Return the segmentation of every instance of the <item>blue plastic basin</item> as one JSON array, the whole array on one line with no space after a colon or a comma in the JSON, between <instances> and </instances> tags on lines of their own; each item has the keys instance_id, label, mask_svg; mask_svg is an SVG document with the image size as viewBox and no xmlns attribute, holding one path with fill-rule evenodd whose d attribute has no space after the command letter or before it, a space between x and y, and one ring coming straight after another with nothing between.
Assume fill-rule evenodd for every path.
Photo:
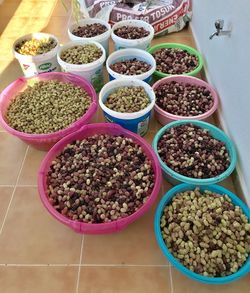
<instances>
[{"instance_id":1,"label":"blue plastic basin","mask_svg":"<svg viewBox=\"0 0 250 293\"><path fill-rule=\"evenodd\" d=\"M154 222L155 233L158 244L164 255L172 265L182 273L188 277L192 279L203 283L210 284L224 284L235 281L241 278L247 274L250 270L250 254L247 260L241 268L235 273L231 275L223 277L209 277L201 275L191 271L183 265L171 254L164 241L161 234L160 221L164 208L170 203L172 199L177 193L182 192L189 190L194 190L198 185L194 185L183 183L172 188L164 195L159 204L156 211ZM218 185L210 185L206 186L202 185L204 186L199 186L201 191L208 190L215 192L219 194L227 194L234 204L239 206L243 211L246 216L250 219L250 211L248 207L234 194L225 188Z\"/></svg>"},{"instance_id":2,"label":"blue plastic basin","mask_svg":"<svg viewBox=\"0 0 250 293\"><path fill-rule=\"evenodd\" d=\"M187 120L179 120L170 123L161 128L156 134L153 141L152 145L155 152L158 157L163 173L164 177L171 183L175 185L183 182L196 185L205 185L214 184L219 182L225 179L232 173L236 166L237 158L235 147L233 143L229 137L221 130L213 125L209 123L201 121ZM208 129L211 135L216 139L221 141L225 143L225 145L230 157L230 164L227 170L215 177L205 179L193 178L181 175L170 168L163 162L158 153L157 148L158 142L164 133L169 129L184 124L191 124L196 125L202 128Z\"/></svg>"}]
</instances>

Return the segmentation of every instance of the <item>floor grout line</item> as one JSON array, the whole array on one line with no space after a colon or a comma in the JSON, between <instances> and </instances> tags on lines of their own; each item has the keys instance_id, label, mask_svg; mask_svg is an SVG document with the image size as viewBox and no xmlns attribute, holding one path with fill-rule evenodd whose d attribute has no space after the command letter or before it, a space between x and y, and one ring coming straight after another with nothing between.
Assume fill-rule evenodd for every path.
<instances>
[{"instance_id":1,"label":"floor grout line","mask_svg":"<svg viewBox=\"0 0 250 293\"><path fill-rule=\"evenodd\" d=\"M0 264L0 267L100 267L119 268L132 268L136 267L141 268L168 268L172 266L170 265L154 265L126 264L16 264L12 263L14 264Z\"/></svg>"},{"instance_id":2,"label":"floor grout line","mask_svg":"<svg viewBox=\"0 0 250 293\"><path fill-rule=\"evenodd\" d=\"M81 248L80 253L79 266L77 276L76 291L76 293L78 293L79 289L80 276L81 270L82 259L83 253L84 237L84 235L82 235Z\"/></svg>"},{"instance_id":3,"label":"floor grout line","mask_svg":"<svg viewBox=\"0 0 250 293\"><path fill-rule=\"evenodd\" d=\"M172 274L172 270L171 265L169 268L170 282L171 293L174 293L173 281Z\"/></svg>"},{"instance_id":4,"label":"floor grout line","mask_svg":"<svg viewBox=\"0 0 250 293\"><path fill-rule=\"evenodd\" d=\"M0 235L1 235L7 218L10 208L11 204L13 200L14 196L17 186L17 184L19 180L24 164L25 160L26 159L29 147L28 145L27 147L22 161L17 177L14 187L14 188L12 192L10 200L4 217L0 231Z\"/></svg>"},{"instance_id":5,"label":"floor grout line","mask_svg":"<svg viewBox=\"0 0 250 293\"><path fill-rule=\"evenodd\" d=\"M35 185L29 184L17 184L16 187L35 187L39 186L37 185L33 184ZM3 187L13 187L14 189L15 185L1 184L0 183L0 188Z\"/></svg>"},{"instance_id":6,"label":"floor grout line","mask_svg":"<svg viewBox=\"0 0 250 293\"><path fill-rule=\"evenodd\" d=\"M19 184L21 185L17 184L17 187L36 187L39 185L33 185L31 184L32 185L29 184L25 185L27 184Z\"/></svg>"}]
</instances>

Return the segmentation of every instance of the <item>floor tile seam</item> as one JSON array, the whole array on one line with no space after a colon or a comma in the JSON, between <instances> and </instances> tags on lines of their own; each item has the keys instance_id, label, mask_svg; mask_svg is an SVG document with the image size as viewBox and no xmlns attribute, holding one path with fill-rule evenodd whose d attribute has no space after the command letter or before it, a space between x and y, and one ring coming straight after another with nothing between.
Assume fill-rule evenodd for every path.
<instances>
[{"instance_id":1,"label":"floor tile seam","mask_svg":"<svg viewBox=\"0 0 250 293\"><path fill-rule=\"evenodd\" d=\"M79 267L83 268L85 267L87 268L94 267L119 268L168 268L173 267L169 264L165 265L159 265L151 264L153 265L135 264L82 264L78 263L72 264L62 264L64 263L54 264L51 263L47 264L41 264L43 263L37 264L28 264L8 263L0 263L0 267Z\"/></svg>"},{"instance_id":2,"label":"floor tile seam","mask_svg":"<svg viewBox=\"0 0 250 293\"><path fill-rule=\"evenodd\" d=\"M29 147L30 146L27 146L25 152L20 168L17 176L16 180L11 196L6 212L0 229L0 234L1 236L7 217L9 212L14 196L17 186L17 184L19 180L24 164L24 163L26 159Z\"/></svg>"},{"instance_id":3,"label":"floor tile seam","mask_svg":"<svg viewBox=\"0 0 250 293\"><path fill-rule=\"evenodd\" d=\"M170 266L169 269L170 284L171 293L174 293L173 279L172 276L172 266Z\"/></svg>"},{"instance_id":4,"label":"floor tile seam","mask_svg":"<svg viewBox=\"0 0 250 293\"><path fill-rule=\"evenodd\" d=\"M24 187L22 188L27 187L36 187L39 185L35 184L37 185L33 184L35 185L31 184L17 184L16 187ZM6 187L10 187L14 188L15 186L15 184L0 184L0 188Z\"/></svg>"},{"instance_id":5,"label":"floor tile seam","mask_svg":"<svg viewBox=\"0 0 250 293\"><path fill-rule=\"evenodd\" d=\"M75 292L78 293L79 291L80 276L81 272L81 268L83 252L84 242L84 235L82 235L81 244L80 255L79 259L79 263L77 275L76 288Z\"/></svg>"}]
</instances>

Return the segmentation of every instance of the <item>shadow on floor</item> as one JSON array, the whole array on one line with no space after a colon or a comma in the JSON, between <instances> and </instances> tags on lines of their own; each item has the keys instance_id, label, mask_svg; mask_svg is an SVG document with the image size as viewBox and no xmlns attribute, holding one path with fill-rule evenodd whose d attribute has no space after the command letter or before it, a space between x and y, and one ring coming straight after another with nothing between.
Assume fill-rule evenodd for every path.
<instances>
[{"instance_id":1,"label":"shadow on floor","mask_svg":"<svg viewBox=\"0 0 250 293\"><path fill-rule=\"evenodd\" d=\"M8 23L15 13L18 7L22 0L11 1L11 2L8 0L4 0L3 3L0 4L0 36L8 24Z\"/></svg>"}]
</instances>

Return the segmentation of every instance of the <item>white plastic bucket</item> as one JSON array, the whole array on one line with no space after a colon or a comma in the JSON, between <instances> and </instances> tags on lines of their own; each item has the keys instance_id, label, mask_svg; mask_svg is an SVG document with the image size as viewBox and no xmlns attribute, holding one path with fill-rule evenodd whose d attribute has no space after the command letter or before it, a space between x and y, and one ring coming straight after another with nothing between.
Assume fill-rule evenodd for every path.
<instances>
[{"instance_id":1,"label":"white plastic bucket","mask_svg":"<svg viewBox=\"0 0 250 293\"><path fill-rule=\"evenodd\" d=\"M68 35L71 41L77 41L81 40L90 41L95 41L101 44L104 48L106 52L106 56L108 56L109 52L109 38L111 34L111 27L109 23L103 20L95 18L88 18L80 20L78 23L76 23L72 24L68 29ZM93 24L95 23L99 23L105 26L108 30L102 34L94 37L87 38L83 37L79 37L73 34L72 31L77 28L77 27L82 26L89 24Z\"/></svg>"},{"instance_id":2,"label":"white plastic bucket","mask_svg":"<svg viewBox=\"0 0 250 293\"><path fill-rule=\"evenodd\" d=\"M148 84L141 80L132 78L131 77L124 79L119 79L108 82L102 89L99 95L99 103L105 117L106 121L116 123L127 129L140 135L140 136L144 136L148 130L150 117L151 116L151 112L155 104L155 94L152 88ZM107 98L114 90L126 86L142 86L145 90L149 97L151 102L146 108L137 112L129 113L123 113L117 112L106 107L104 103L106 102Z\"/></svg>"},{"instance_id":3,"label":"white plastic bucket","mask_svg":"<svg viewBox=\"0 0 250 293\"><path fill-rule=\"evenodd\" d=\"M54 36L50 34L44 33L39 33L32 33L21 37L14 42L13 47L13 53L15 57L19 62L23 71L23 72L26 77L30 77L36 75L40 73L58 71L60 71L60 67L57 60L57 54L59 47L59 43L58 39ZM37 55L35 56L27 55L23 55L19 53L15 50L17 44L25 40L30 40L33 38L38 39L51 38L55 40L57 44L55 48L54 48L50 51L46 53Z\"/></svg>"},{"instance_id":4,"label":"white plastic bucket","mask_svg":"<svg viewBox=\"0 0 250 293\"><path fill-rule=\"evenodd\" d=\"M154 36L154 30L153 26L146 22L141 20L125 20L123 21L117 22L117 23L113 25L111 35L115 45L115 50L117 50L127 48L135 48L139 49L146 50L150 47L151 42ZM139 39L132 40L130 39L125 39L117 36L114 32L117 28L118 28L123 26L143 27L145 30L149 31L149 35L146 37Z\"/></svg>"},{"instance_id":5,"label":"white plastic bucket","mask_svg":"<svg viewBox=\"0 0 250 293\"><path fill-rule=\"evenodd\" d=\"M123 78L132 78L130 77L136 78L140 80L142 80L148 83L151 81L152 77L153 74L156 69L156 62L152 55L145 51L140 49L122 49L112 53L108 58L106 62L106 67L109 74L109 79L111 80ZM112 70L110 67L114 63L132 59L135 58L138 60L143 61L151 65L151 69L148 71L144 73L137 75L126 75L120 74Z\"/></svg>"},{"instance_id":6,"label":"white plastic bucket","mask_svg":"<svg viewBox=\"0 0 250 293\"><path fill-rule=\"evenodd\" d=\"M66 44L60 47L57 54L58 62L64 72L69 72L83 77L91 82L91 83L97 92L98 91L102 88L104 82L103 69L103 63L105 62L106 56L105 50L102 45L97 42L93 41L86 40L82 40L80 41L73 41ZM77 45L84 45L86 44L93 44L95 45L102 50L103 53L101 57L93 62L85 64L78 65L76 64L70 64L63 61L60 57L62 52L67 49L73 47Z\"/></svg>"}]
</instances>

